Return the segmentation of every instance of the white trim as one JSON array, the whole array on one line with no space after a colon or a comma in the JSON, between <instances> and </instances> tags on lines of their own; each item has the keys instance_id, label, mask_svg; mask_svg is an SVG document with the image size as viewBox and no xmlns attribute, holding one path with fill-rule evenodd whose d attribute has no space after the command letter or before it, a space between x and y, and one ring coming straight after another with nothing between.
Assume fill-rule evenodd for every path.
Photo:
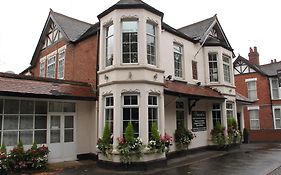
<instances>
[{"instance_id":1,"label":"white trim","mask_svg":"<svg viewBox=\"0 0 281 175\"><path fill-rule=\"evenodd\" d=\"M257 81L257 78L248 78L250 79L245 79L245 82L256 81Z\"/></svg>"},{"instance_id":2,"label":"white trim","mask_svg":"<svg viewBox=\"0 0 281 175\"><path fill-rule=\"evenodd\" d=\"M247 110L259 110L261 108L258 106L248 106Z\"/></svg>"},{"instance_id":3,"label":"white trim","mask_svg":"<svg viewBox=\"0 0 281 175\"><path fill-rule=\"evenodd\" d=\"M275 109L279 109L281 114L281 106L273 106L273 119L274 125L274 129L281 129L281 127L279 128L276 127L276 120L275 113ZM281 121L281 118L280 119Z\"/></svg>"}]
</instances>

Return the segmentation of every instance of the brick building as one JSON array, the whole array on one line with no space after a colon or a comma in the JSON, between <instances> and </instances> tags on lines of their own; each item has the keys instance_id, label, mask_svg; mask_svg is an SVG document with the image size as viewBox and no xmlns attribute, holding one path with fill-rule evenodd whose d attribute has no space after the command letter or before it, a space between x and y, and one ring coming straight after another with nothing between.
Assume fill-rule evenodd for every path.
<instances>
[{"instance_id":1,"label":"brick building","mask_svg":"<svg viewBox=\"0 0 281 175\"><path fill-rule=\"evenodd\" d=\"M278 82L277 71L281 69L281 61L277 62L276 59L271 61L271 63L262 65L259 64L259 54L256 47L250 49L250 51L248 55L249 59L246 59L240 56L233 62L235 77L236 91L252 100L254 103L245 108L244 107L244 111L245 127L250 130L250 141L281 141L281 96L280 79Z\"/></svg>"}]
</instances>

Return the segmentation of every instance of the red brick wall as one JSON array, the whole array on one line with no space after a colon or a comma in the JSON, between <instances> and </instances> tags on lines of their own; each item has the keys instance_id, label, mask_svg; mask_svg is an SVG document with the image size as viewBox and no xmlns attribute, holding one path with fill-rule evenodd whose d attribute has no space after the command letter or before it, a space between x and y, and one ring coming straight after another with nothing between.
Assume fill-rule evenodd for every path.
<instances>
[{"instance_id":1,"label":"red brick wall","mask_svg":"<svg viewBox=\"0 0 281 175\"><path fill-rule=\"evenodd\" d=\"M251 73L249 74L235 75L235 79L236 91L241 94L247 97L248 96L246 79L255 78L257 78L257 91L258 99L254 104L253 102L253 106L259 106L259 110L260 126L261 130L259 131L251 131L251 136L250 136L252 141L267 141L271 139L272 138L267 138L267 136L262 132L266 130L266 133L275 133L273 121L270 90L269 81L267 77L262 75L263 74L255 73ZM248 112L247 107L245 107L244 110L244 115L245 127L249 129L250 127L249 110ZM279 139L281 142L281 137ZM281 132L280 130L280 134L281 136Z\"/></svg>"},{"instance_id":2,"label":"red brick wall","mask_svg":"<svg viewBox=\"0 0 281 175\"><path fill-rule=\"evenodd\" d=\"M55 44L45 49L40 53L36 64L32 71L34 74L34 76L39 76L40 72L40 58L44 57L63 46L66 45L65 66L65 72L64 79L67 80L92 83L94 87L96 84L97 60L97 49L98 42L97 35L94 35L78 43L73 44L62 40ZM45 68L47 71L47 63ZM58 58L57 61L58 64ZM58 68L58 66L55 67Z\"/></svg>"},{"instance_id":3,"label":"red brick wall","mask_svg":"<svg viewBox=\"0 0 281 175\"><path fill-rule=\"evenodd\" d=\"M281 140L281 130L261 130L257 131L250 131L250 142L280 142Z\"/></svg>"}]
</instances>

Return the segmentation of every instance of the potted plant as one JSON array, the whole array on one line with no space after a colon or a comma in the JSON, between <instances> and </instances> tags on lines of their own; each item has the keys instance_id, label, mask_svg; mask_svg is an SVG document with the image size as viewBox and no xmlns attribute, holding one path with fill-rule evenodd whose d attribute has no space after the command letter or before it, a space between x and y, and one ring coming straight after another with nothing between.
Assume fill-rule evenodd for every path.
<instances>
[{"instance_id":1,"label":"potted plant","mask_svg":"<svg viewBox=\"0 0 281 175\"><path fill-rule=\"evenodd\" d=\"M135 160L139 160L142 155L143 144L141 139L138 137L139 138L135 138L134 133L134 129L132 123L130 122L126 128L125 131L125 137L120 137L116 140L118 141L117 150L119 151L120 157L120 161L126 164L130 164L131 163Z\"/></svg>"},{"instance_id":2,"label":"potted plant","mask_svg":"<svg viewBox=\"0 0 281 175\"><path fill-rule=\"evenodd\" d=\"M180 127L176 129L174 136L177 149L187 149L189 144L190 144L191 141L195 136L191 131L187 129L183 126L181 125Z\"/></svg>"},{"instance_id":3,"label":"potted plant","mask_svg":"<svg viewBox=\"0 0 281 175\"><path fill-rule=\"evenodd\" d=\"M107 122L104 127L103 134L102 138L99 138L97 143L97 147L101 152L102 154L108 158L110 158L111 152L112 154L113 146L113 139L112 139L110 130L109 125Z\"/></svg>"},{"instance_id":4,"label":"potted plant","mask_svg":"<svg viewBox=\"0 0 281 175\"><path fill-rule=\"evenodd\" d=\"M218 121L213 129L212 128L211 134L212 138L212 142L216 145L217 149L225 149L228 145L228 138L225 134L225 127L222 127L222 126Z\"/></svg>"}]
</instances>

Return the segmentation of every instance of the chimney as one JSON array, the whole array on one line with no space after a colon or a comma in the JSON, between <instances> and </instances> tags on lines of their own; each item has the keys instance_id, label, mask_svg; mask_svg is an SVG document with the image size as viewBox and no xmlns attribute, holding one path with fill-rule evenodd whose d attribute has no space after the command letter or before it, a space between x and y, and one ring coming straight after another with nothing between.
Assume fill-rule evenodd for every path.
<instances>
[{"instance_id":1,"label":"chimney","mask_svg":"<svg viewBox=\"0 0 281 175\"><path fill-rule=\"evenodd\" d=\"M259 65L259 53L257 52L257 48L258 47L254 46L254 51L250 46L250 51L248 55L249 59L249 60L252 64Z\"/></svg>"}]
</instances>

